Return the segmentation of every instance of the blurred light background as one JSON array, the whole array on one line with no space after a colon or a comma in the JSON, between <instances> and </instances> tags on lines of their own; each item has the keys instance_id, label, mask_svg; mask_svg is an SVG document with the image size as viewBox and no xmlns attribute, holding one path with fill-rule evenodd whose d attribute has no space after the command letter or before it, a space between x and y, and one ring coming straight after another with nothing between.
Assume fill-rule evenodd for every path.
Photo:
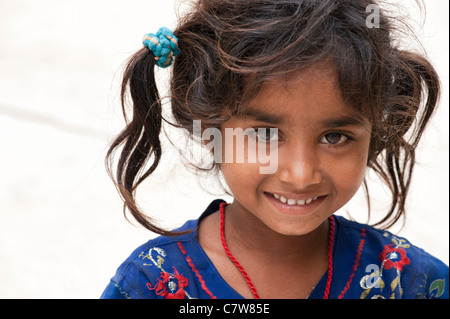
<instances>
[{"instance_id":1,"label":"blurred light background","mask_svg":"<svg viewBox=\"0 0 450 319\"><path fill-rule=\"evenodd\" d=\"M134 249L154 235L126 221L122 214L122 203L105 169L104 156L111 140L123 126L119 100L119 82L124 61L141 46L141 38L145 33L154 32L161 26L176 27L176 1L108 0L1 0L0 5L0 223L0 298L98 298L119 265ZM444 90L440 108L422 142L415 176L408 204L409 212L405 227L397 229L401 235L448 263L449 223L448 147L449 3L445 0L426 0L426 19L424 25L413 0L403 0L405 14L411 14L418 35L441 76ZM201 188L194 176L180 164L176 151L168 148L162 165L143 187L142 205L157 216L163 227L178 227L186 219L197 218L211 200L218 197ZM366 222L365 208L360 197L349 203L352 218ZM381 192L372 196L378 207L386 208L386 195ZM159 75L164 80L165 71Z\"/></svg>"}]
</instances>

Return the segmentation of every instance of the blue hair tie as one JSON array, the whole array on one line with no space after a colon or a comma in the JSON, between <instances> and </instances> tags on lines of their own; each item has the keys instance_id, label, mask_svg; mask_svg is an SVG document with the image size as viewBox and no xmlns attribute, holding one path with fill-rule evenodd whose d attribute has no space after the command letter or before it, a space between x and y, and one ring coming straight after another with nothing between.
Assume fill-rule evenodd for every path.
<instances>
[{"instance_id":1,"label":"blue hair tie","mask_svg":"<svg viewBox=\"0 0 450 319\"><path fill-rule=\"evenodd\" d=\"M143 39L143 45L152 51L158 66L164 68L168 67L172 64L173 58L180 53L178 46L178 40L171 30L165 27L161 27L156 34L157 35L150 33L145 35Z\"/></svg>"}]
</instances>

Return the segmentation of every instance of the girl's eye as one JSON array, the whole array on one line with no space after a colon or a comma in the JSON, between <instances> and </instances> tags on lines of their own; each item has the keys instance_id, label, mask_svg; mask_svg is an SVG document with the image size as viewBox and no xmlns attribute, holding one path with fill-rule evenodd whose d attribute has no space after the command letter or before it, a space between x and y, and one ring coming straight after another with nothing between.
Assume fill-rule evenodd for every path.
<instances>
[{"instance_id":1,"label":"girl's eye","mask_svg":"<svg viewBox=\"0 0 450 319\"><path fill-rule=\"evenodd\" d=\"M258 141L265 142L270 142L277 141L279 140L279 136L278 129L276 128L255 128L251 130L251 134L248 135L253 135Z\"/></svg>"},{"instance_id":2,"label":"girl's eye","mask_svg":"<svg viewBox=\"0 0 450 319\"><path fill-rule=\"evenodd\" d=\"M329 134L325 134L321 139L320 142L326 144L330 144L334 145L337 144L341 144L345 142L345 141L349 139L349 137L343 134L339 133L327 133Z\"/></svg>"},{"instance_id":3,"label":"girl's eye","mask_svg":"<svg viewBox=\"0 0 450 319\"><path fill-rule=\"evenodd\" d=\"M271 141L278 141L279 137L277 128L258 128L257 131L257 136L259 140L264 141L270 142Z\"/></svg>"}]
</instances>

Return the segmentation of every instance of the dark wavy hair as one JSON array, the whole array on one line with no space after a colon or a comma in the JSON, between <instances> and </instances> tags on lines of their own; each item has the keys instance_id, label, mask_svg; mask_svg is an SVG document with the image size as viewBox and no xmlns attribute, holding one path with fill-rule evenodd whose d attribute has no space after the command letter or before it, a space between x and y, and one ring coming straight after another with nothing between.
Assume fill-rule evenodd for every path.
<instances>
[{"instance_id":1,"label":"dark wavy hair","mask_svg":"<svg viewBox=\"0 0 450 319\"><path fill-rule=\"evenodd\" d=\"M203 127L218 127L224 122L239 113L258 92L266 80L308 67L327 58L333 63L342 95L349 106L369 119L372 125L371 141L367 166L377 173L390 189L392 196L389 212L375 225L389 228L405 213L405 203L415 162L415 151L423 132L433 113L440 94L439 76L423 54L401 49L398 43L398 34L405 25L380 8L379 25L374 28L368 28L366 7L377 4L374 0L200 0L193 3L190 11L181 18L174 33L178 38L181 52L175 59L172 71L170 91L171 110L176 126L186 129L192 137L192 120L201 120ZM151 231L165 235L176 234L158 227L151 218L140 210L136 201L136 187L156 169L162 155L160 136L163 121L161 100L156 85L154 70L156 62L151 51L144 47L131 57L124 72L121 95L122 107L127 124L109 148L106 159L108 169L124 201L124 211L129 211L139 223ZM370 211L370 199L367 184L365 179L363 184ZM128 97L131 97L131 116L127 116ZM116 163L115 152L121 150Z\"/></svg>"}]
</instances>

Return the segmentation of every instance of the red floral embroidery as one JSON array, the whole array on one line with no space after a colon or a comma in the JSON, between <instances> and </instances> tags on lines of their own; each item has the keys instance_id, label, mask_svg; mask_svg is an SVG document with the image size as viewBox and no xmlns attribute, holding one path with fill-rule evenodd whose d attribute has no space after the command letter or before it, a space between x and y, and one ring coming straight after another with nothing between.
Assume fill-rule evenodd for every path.
<instances>
[{"instance_id":1,"label":"red floral embroidery","mask_svg":"<svg viewBox=\"0 0 450 319\"><path fill-rule=\"evenodd\" d=\"M158 283L153 288L150 282L147 283L147 288L151 290L155 290L155 293L160 296L164 296L165 299L183 299L186 295L184 288L189 285L188 279L183 276L174 268L174 273L172 274L165 272L161 272L161 279L158 278ZM170 291L169 293L168 288Z\"/></svg>"},{"instance_id":2,"label":"red floral embroidery","mask_svg":"<svg viewBox=\"0 0 450 319\"><path fill-rule=\"evenodd\" d=\"M382 262L384 262L384 269L390 269L393 267L399 271L402 271L403 267L410 264L410 260L407 256L405 249L399 247L395 248L393 244L388 245L384 246L384 250L379 257Z\"/></svg>"}]
</instances>

